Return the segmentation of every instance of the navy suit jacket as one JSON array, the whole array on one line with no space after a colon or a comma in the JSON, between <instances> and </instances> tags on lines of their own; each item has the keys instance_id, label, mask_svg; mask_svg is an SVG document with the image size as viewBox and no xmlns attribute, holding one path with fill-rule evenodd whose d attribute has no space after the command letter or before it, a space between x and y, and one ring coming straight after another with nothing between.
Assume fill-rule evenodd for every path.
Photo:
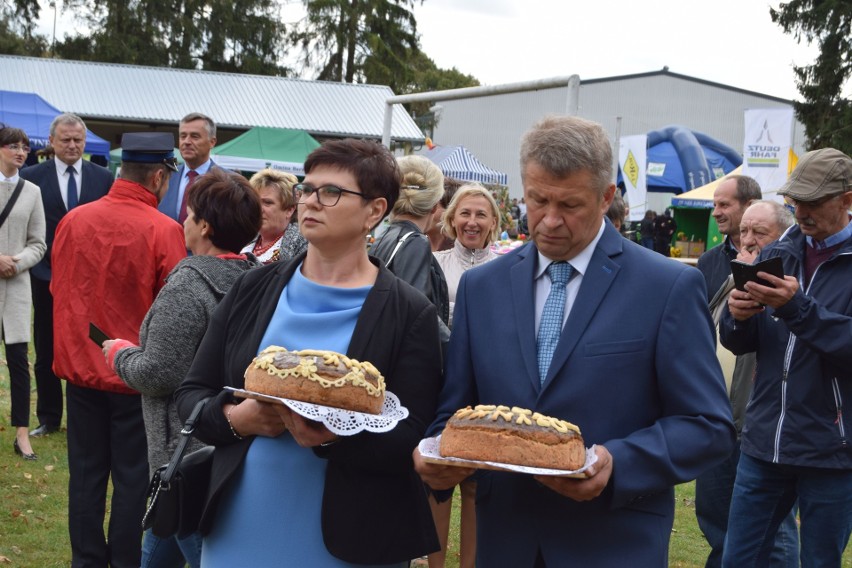
<instances>
[{"instance_id":1,"label":"navy suit jacket","mask_svg":"<svg viewBox=\"0 0 852 568\"><path fill-rule=\"evenodd\" d=\"M538 253L533 243L464 274L458 289L444 385L437 419L429 433L435 436L455 410L473 404L500 404L526 408L579 425L587 445L604 444L613 457L614 471L604 494L589 502L575 502L546 488L527 475L488 471L478 472L477 496L478 566L532 567L540 549L547 566L666 566L674 510L673 485L693 479L731 454L735 437L729 401L715 350L714 329L708 309L702 273L626 240L608 222L583 279L542 387L537 367L534 315L534 275Z\"/></svg>"},{"instance_id":2,"label":"navy suit jacket","mask_svg":"<svg viewBox=\"0 0 852 568\"><path fill-rule=\"evenodd\" d=\"M180 181L185 174L186 168L186 164L181 164L176 172L172 173L169 182L169 187L166 194L158 206L158 210L165 214L176 221L178 221L178 216L177 212L178 204L178 197ZM215 162L211 161L210 167L216 167Z\"/></svg>"},{"instance_id":3,"label":"navy suit jacket","mask_svg":"<svg viewBox=\"0 0 852 568\"><path fill-rule=\"evenodd\" d=\"M41 193L46 221L46 238L47 250L42 260L30 270L31 276L48 282L51 278L51 253L56 229L58 224L68 211L62 198L57 177L56 161L52 159L20 170L20 176L39 186ZM84 159L82 163L82 185L79 198L78 206L99 199L107 194L114 180L113 174L106 168L92 163Z\"/></svg>"}]
</instances>

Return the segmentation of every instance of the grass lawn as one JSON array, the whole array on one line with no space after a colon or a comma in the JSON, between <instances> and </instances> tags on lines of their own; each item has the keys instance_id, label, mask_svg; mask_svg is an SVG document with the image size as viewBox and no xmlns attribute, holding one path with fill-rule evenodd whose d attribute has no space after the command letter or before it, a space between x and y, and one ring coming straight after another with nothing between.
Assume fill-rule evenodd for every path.
<instances>
[{"instance_id":1,"label":"grass lawn","mask_svg":"<svg viewBox=\"0 0 852 568\"><path fill-rule=\"evenodd\" d=\"M38 461L24 461L13 453L14 430L10 425L10 399L8 374L4 358L0 367L0 566L35 568L63 567L70 565L70 547L67 526L67 496L68 470L64 429L59 433L33 440L33 446L39 457ZM709 549L697 525L694 510L694 483L687 483L676 488L676 510L669 557L671 566L679 568L703 568ZM447 568L458 568L458 493L455 493ZM847 549L843 562L843 568L852 568L852 553ZM35 426L35 392L33 392L31 427Z\"/></svg>"}]
</instances>

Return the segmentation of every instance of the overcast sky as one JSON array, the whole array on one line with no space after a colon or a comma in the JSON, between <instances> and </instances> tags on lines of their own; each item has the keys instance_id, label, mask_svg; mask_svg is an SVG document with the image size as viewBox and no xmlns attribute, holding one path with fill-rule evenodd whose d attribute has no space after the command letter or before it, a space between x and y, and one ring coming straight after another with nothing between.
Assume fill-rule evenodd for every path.
<instances>
[{"instance_id":1,"label":"overcast sky","mask_svg":"<svg viewBox=\"0 0 852 568\"><path fill-rule=\"evenodd\" d=\"M575 74L587 79L655 71L667 66L673 72L787 99L799 98L791 66L812 64L818 52L817 47L800 45L770 20L769 5L778 6L778 0L716 0L712 2L689 0L510 0L426 0L414 10L423 49L441 68L454 67L479 79L483 84L492 85ZM301 1L284 0L283 19L291 23L300 17ZM52 34L53 11L43 1L42 33ZM72 27L70 14L63 13L60 19L57 35ZM845 96L852 96L852 86L846 85Z\"/></svg>"}]
</instances>

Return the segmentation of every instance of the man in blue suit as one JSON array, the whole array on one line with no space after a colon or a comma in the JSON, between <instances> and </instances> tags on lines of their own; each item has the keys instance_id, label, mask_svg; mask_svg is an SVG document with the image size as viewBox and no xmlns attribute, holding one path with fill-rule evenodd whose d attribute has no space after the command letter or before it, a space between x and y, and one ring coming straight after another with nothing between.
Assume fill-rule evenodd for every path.
<instances>
[{"instance_id":1,"label":"man in blue suit","mask_svg":"<svg viewBox=\"0 0 852 568\"><path fill-rule=\"evenodd\" d=\"M459 286L439 413L429 433L436 436L456 409L477 404L517 406L578 424L588 446L594 444L597 460L584 479L530 475L480 470L477 475L477 564L485 567L666 566L674 511L673 488L720 462L732 451L735 435L727 394L715 352L714 334L701 273L622 238L604 216L614 196L610 143L601 125L574 117L548 117L537 124L522 140L521 165L529 228L533 243L464 274ZM425 482L436 491L451 488L474 470L426 463L415 449L415 465ZM551 285L551 274L558 274L559 261L570 265L567 283Z\"/></svg>"},{"instance_id":2,"label":"man in blue suit","mask_svg":"<svg viewBox=\"0 0 852 568\"><path fill-rule=\"evenodd\" d=\"M184 163L171 177L168 190L158 207L160 211L182 224L186 217L186 189L198 175L203 175L215 164L210 157L210 153L216 142L216 126L214 121L209 117L200 113L193 113L186 115L179 123L179 150Z\"/></svg>"},{"instance_id":3,"label":"man in blue suit","mask_svg":"<svg viewBox=\"0 0 852 568\"><path fill-rule=\"evenodd\" d=\"M31 432L31 436L43 436L59 430L63 412L63 399L61 382L53 372L53 298L50 291L51 269L51 253L57 225L71 208L99 199L107 194L113 182L113 176L109 170L83 159L87 128L82 119L74 114L66 113L57 116L50 125L49 141L55 152L55 158L21 170L20 176L40 187L46 220L46 236L47 250L42 260L30 270L34 312L34 343L36 358L34 367L37 390L37 401L36 410L39 426ZM69 196L69 185L76 190L76 195Z\"/></svg>"}]
</instances>

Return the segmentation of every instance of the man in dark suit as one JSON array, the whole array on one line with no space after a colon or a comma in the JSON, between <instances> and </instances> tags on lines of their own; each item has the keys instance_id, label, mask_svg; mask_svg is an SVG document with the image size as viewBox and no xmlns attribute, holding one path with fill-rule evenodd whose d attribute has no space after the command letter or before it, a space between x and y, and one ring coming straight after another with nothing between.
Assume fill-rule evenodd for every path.
<instances>
[{"instance_id":1,"label":"man in dark suit","mask_svg":"<svg viewBox=\"0 0 852 568\"><path fill-rule=\"evenodd\" d=\"M113 176L109 170L83 159L87 128L82 119L74 114L65 113L57 116L53 121L50 128L49 141L55 152L55 157L42 163L21 170L20 176L40 187L46 220L46 236L47 250L42 260L30 270L34 312L34 342L36 359L34 367L37 391L37 401L36 410L39 426L31 432L30 436L43 436L59 430L63 412L63 399L61 383L53 372L53 298L50 292L51 268L51 252L57 225L69 210L75 206L94 201L106 195L113 182ZM69 197L69 185L76 190L76 194Z\"/></svg>"},{"instance_id":2,"label":"man in dark suit","mask_svg":"<svg viewBox=\"0 0 852 568\"><path fill-rule=\"evenodd\" d=\"M477 565L527 567L596 566L666 566L674 511L673 485L691 480L726 457L732 450L735 434L721 370L715 354L713 325L707 307L703 278L698 271L665 258L623 238L604 217L613 197L610 143L601 125L574 117L548 117L524 136L521 151L522 176L532 243L464 274L458 288L443 391L436 420L428 432L436 436L456 409L475 404L508 405L528 409L577 424L597 459L580 479L479 470L477 490ZM435 490L447 490L474 470L426 463L416 450L415 465L425 482Z\"/></svg>"},{"instance_id":3,"label":"man in dark suit","mask_svg":"<svg viewBox=\"0 0 852 568\"><path fill-rule=\"evenodd\" d=\"M215 164L210 157L210 153L216 142L216 126L214 121L209 117L200 113L192 113L181 119L179 127L179 151L184 162L170 178L168 191L158 207L160 211L182 224L186 217L186 189L198 175L203 175Z\"/></svg>"}]
</instances>

